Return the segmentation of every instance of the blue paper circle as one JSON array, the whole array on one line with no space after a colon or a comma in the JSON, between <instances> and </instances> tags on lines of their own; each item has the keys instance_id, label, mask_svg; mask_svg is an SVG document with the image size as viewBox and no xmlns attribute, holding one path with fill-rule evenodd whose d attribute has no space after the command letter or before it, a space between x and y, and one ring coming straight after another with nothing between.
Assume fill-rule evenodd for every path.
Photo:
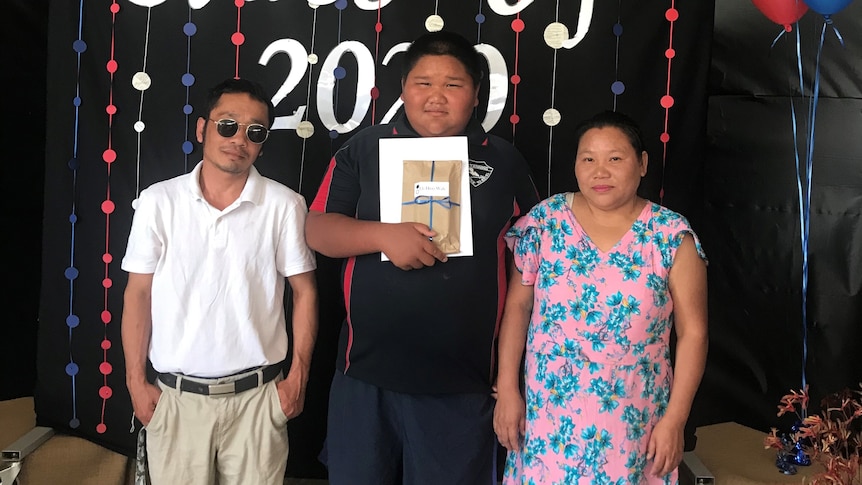
<instances>
[{"instance_id":1,"label":"blue paper circle","mask_svg":"<svg viewBox=\"0 0 862 485\"><path fill-rule=\"evenodd\" d=\"M339 135L338 131L336 130L330 130L329 133L329 137L332 139L336 139Z\"/></svg>"},{"instance_id":2,"label":"blue paper circle","mask_svg":"<svg viewBox=\"0 0 862 485\"><path fill-rule=\"evenodd\" d=\"M621 81L615 81L611 86L611 90L614 94L619 95L621 95L625 90L625 86L623 82Z\"/></svg>"},{"instance_id":3,"label":"blue paper circle","mask_svg":"<svg viewBox=\"0 0 862 485\"><path fill-rule=\"evenodd\" d=\"M70 363L66 365L65 370L66 374L70 376L76 376L79 370L78 365L73 362L70 362Z\"/></svg>"},{"instance_id":4,"label":"blue paper circle","mask_svg":"<svg viewBox=\"0 0 862 485\"><path fill-rule=\"evenodd\" d=\"M73 328L77 327L80 323L80 319L77 315L71 314L69 315L68 315L66 319L66 323L67 327L72 328Z\"/></svg>"},{"instance_id":5,"label":"blue paper circle","mask_svg":"<svg viewBox=\"0 0 862 485\"><path fill-rule=\"evenodd\" d=\"M623 27L620 23L616 23L613 27L613 32L615 36L619 37L622 35L623 31Z\"/></svg>"},{"instance_id":6,"label":"blue paper circle","mask_svg":"<svg viewBox=\"0 0 862 485\"><path fill-rule=\"evenodd\" d=\"M79 273L79 272L76 267L71 266L66 268L64 272L64 276L69 280L74 280L78 277Z\"/></svg>"},{"instance_id":7,"label":"blue paper circle","mask_svg":"<svg viewBox=\"0 0 862 485\"><path fill-rule=\"evenodd\" d=\"M182 150L186 155L191 154L194 148L194 146L192 142L187 140L187 141L183 142L182 146Z\"/></svg>"},{"instance_id":8,"label":"blue paper circle","mask_svg":"<svg viewBox=\"0 0 862 485\"><path fill-rule=\"evenodd\" d=\"M86 42L80 39L78 39L73 42L73 50L77 53L82 53L86 51L87 47L87 46Z\"/></svg>"},{"instance_id":9,"label":"blue paper circle","mask_svg":"<svg viewBox=\"0 0 862 485\"><path fill-rule=\"evenodd\" d=\"M183 31L186 35L190 37L196 34L197 28L195 24L191 22L187 22L183 27Z\"/></svg>"},{"instance_id":10,"label":"blue paper circle","mask_svg":"<svg viewBox=\"0 0 862 485\"><path fill-rule=\"evenodd\" d=\"M486 18L484 14L483 14L480 13L475 16L475 20L477 24L482 24L485 22Z\"/></svg>"},{"instance_id":11,"label":"blue paper circle","mask_svg":"<svg viewBox=\"0 0 862 485\"><path fill-rule=\"evenodd\" d=\"M74 429L79 427L80 425L80 421L76 418L74 418L69 421L69 426Z\"/></svg>"},{"instance_id":12,"label":"blue paper circle","mask_svg":"<svg viewBox=\"0 0 862 485\"><path fill-rule=\"evenodd\" d=\"M342 66L338 66L333 70L333 74L335 78L339 80L344 78L346 75L346 70Z\"/></svg>"},{"instance_id":13,"label":"blue paper circle","mask_svg":"<svg viewBox=\"0 0 862 485\"><path fill-rule=\"evenodd\" d=\"M68 163L68 167L72 170L77 170L80 166L80 164L77 158L71 158Z\"/></svg>"},{"instance_id":14,"label":"blue paper circle","mask_svg":"<svg viewBox=\"0 0 862 485\"><path fill-rule=\"evenodd\" d=\"M336 0L335 4L334 4L337 9L339 10L343 10L347 8L347 4L348 4L347 0Z\"/></svg>"},{"instance_id":15,"label":"blue paper circle","mask_svg":"<svg viewBox=\"0 0 862 485\"><path fill-rule=\"evenodd\" d=\"M195 81L195 76L190 73L185 73L182 77L182 84L187 87L189 87L193 85Z\"/></svg>"},{"instance_id":16,"label":"blue paper circle","mask_svg":"<svg viewBox=\"0 0 862 485\"><path fill-rule=\"evenodd\" d=\"M81 98L79 96L75 96L73 99L73 106L77 107L81 107L80 106L82 102Z\"/></svg>"},{"instance_id":17,"label":"blue paper circle","mask_svg":"<svg viewBox=\"0 0 862 485\"><path fill-rule=\"evenodd\" d=\"M73 224L75 224L77 221L77 216L75 213L71 213L69 217L69 222Z\"/></svg>"},{"instance_id":18,"label":"blue paper circle","mask_svg":"<svg viewBox=\"0 0 862 485\"><path fill-rule=\"evenodd\" d=\"M187 115L190 115L193 111L193 107L189 104L187 104L183 106L183 113Z\"/></svg>"}]
</instances>

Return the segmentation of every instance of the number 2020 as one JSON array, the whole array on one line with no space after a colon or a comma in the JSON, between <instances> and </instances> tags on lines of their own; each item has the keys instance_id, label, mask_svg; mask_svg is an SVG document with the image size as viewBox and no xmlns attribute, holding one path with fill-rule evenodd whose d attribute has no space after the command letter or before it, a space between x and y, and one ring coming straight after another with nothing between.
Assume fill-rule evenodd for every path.
<instances>
[{"instance_id":1,"label":"number 2020","mask_svg":"<svg viewBox=\"0 0 862 485\"><path fill-rule=\"evenodd\" d=\"M374 60L368 48L362 43L355 41L343 41L330 52L321 66L317 84L316 101L320 120L328 130L334 130L341 134L348 133L357 128L365 117L372 101L371 90L374 86ZM304 46L298 40L287 38L274 41L265 48L258 63L265 66L275 55L286 54L290 59L290 69L284 81L271 99L275 107L299 85L312 63ZM475 46L489 64L489 97L485 116L481 126L489 132L500 119L508 97L508 70L502 55L497 48L488 44L480 44ZM348 121L341 123L336 119L333 96L336 79L334 72L341 58L349 52L354 55L358 67L355 106ZM303 119L307 105L298 107L292 115L275 117L272 130L291 129L295 130ZM409 42L394 45L384 57L382 64L387 65L396 54L403 52L409 47ZM380 122L385 123L391 120L403 102L398 97Z\"/></svg>"}]
</instances>

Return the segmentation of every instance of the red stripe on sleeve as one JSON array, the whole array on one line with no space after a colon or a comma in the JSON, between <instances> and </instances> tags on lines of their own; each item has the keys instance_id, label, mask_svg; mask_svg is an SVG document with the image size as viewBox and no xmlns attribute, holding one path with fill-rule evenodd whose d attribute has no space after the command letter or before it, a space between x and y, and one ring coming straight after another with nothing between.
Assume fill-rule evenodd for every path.
<instances>
[{"instance_id":1,"label":"red stripe on sleeve","mask_svg":"<svg viewBox=\"0 0 862 485\"><path fill-rule=\"evenodd\" d=\"M498 271L497 275L498 295L498 300L497 311L493 342L491 350L491 364L490 375L495 376L496 356L495 348L498 337L508 289L508 268L506 254L508 249L504 237L511 226L511 221L504 226L497 239L497 249ZM513 198L513 217L521 216L521 210L516 198Z\"/></svg>"},{"instance_id":2,"label":"red stripe on sleeve","mask_svg":"<svg viewBox=\"0 0 862 485\"><path fill-rule=\"evenodd\" d=\"M507 248L504 237L511 225L507 223L499 234L497 240L497 276L498 298L496 318L491 351L491 360L490 376L496 375L495 371L496 363L496 355L495 348L499 333L508 287L508 271L506 254Z\"/></svg>"},{"instance_id":3,"label":"red stripe on sleeve","mask_svg":"<svg viewBox=\"0 0 862 485\"><path fill-rule=\"evenodd\" d=\"M344 301L346 312L346 320L348 328L348 339L345 352L345 365L344 372L346 373L350 365L350 353L352 348L353 338L353 330L351 318L351 295L352 281L355 264L355 257L350 257L346 263L343 284L343 289Z\"/></svg>"},{"instance_id":4,"label":"red stripe on sleeve","mask_svg":"<svg viewBox=\"0 0 862 485\"><path fill-rule=\"evenodd\" d=\"M310 210L320 212L326 212L326 207L329 196L331 185L333 172L336 164L334 156L331 160L317 193L309 209Z\"/></svg>"}]
</instances>

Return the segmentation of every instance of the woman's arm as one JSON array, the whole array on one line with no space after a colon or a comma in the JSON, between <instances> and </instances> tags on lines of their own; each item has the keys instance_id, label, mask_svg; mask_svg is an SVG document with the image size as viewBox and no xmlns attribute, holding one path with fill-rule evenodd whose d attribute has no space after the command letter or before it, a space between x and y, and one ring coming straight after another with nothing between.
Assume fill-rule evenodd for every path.
<instances>
[{"instance_id":1,"label":"woman's arm","mask_svg":"<svg viewBox=\"0 0 862 485\"><path fill-rule=\"evenodd\" d=\"M686 235L677 251L669 276L669 288L674 307L674 326L677 338L673 383L666 413L653 430L648 449L648 458L654 457L653 473L657 476L662 476L673 470L681 462L683 450L683 432L697 390L704 372L708 348L707 303L707 285L706 262L698 255L693 238Z\"/></svg>"},{"instance_id":2,"label":"woman's arm","mask_svg":"<svg viewBox=\"0 0 862 485\"><path fill-rule=\"evenodd\" d=\"M520 439L525 431L525 417L526 409L519 385L521 372L521 365L533 303L534 290L532 285L521 284L521 274L512 263L509 284L501 325L498 346L497 402L494 417L494 428L501 444L509 450L514 450L519 447Z\"/></svg>"}]
</instances>

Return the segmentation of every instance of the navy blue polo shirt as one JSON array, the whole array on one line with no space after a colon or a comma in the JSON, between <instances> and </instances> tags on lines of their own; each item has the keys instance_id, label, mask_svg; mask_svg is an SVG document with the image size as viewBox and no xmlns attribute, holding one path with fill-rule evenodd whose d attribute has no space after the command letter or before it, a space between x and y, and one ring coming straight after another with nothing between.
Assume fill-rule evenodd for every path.
<instances>
[{"instance_id":1,"label":"navy blue polo shirt","mask_svg":"<svg viewBox=\"0 0 862 485\"><path fill-rule=\"evenodd\" d=\"M340 335L337 369L352 377L391 391L428 394L443 393L489 392L493 373L496 336L501 318L507 285L505 233L514 219L524 214L539 200L527 162L511 143L485 132L476 120L472 120L465 131L469 141L470 191L472 208L473 256L452 257L445 263L410 271L401 270L375 253L348 258L343 264L342 279L347 316ZM390 137L418 137L402 114L389 124L368 127L353 136L333 157L310 210L339 213L362 220L379 221L379 139Z\"/></svg>"}]
</instances>

